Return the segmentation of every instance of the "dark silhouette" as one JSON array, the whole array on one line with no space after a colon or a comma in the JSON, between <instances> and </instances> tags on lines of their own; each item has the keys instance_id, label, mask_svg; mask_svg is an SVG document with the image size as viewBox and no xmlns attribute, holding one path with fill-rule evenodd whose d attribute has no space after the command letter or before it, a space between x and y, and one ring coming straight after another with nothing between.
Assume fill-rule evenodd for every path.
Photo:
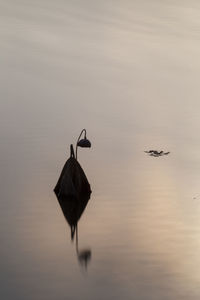
<instances>
[{"instance_id":1,"label":"dark silhouette","mask_svg":"<svg viewBox=\"0 0 200 300\"><path fill-rule=\"evenodd\" d=\"M148 156L158 157L166 155L168 155L170 152L159 151L155 150L150 150L148 151L143 151L148 154L150 155Z\"/></svg>"},{"instance_id":2,"label":"dark silhouette","mask_svg":"<svg viewBox=\"0 0 200 300\"><path fill-rule=\"evenodd\" d=\"M76 146L76 160L77 158L77 154L78 146L84 148L89 148L91 147L91 143L87 138L86 136L87 132L86 134L86 129L83 129L80 134L77 141ZM84 138L82 139L80 139L83 133L84 131Z\"/></svg>"},{"instance_id":3,"label":"dark silhouette","mask_svg":"<svg viewBox=\"0 0 200 300\"><path fill-rule=\"evenodd\" d=\"M80 265L86 268L88 263L91 258L91 250L89 249L79 250L78 243L78 223L85 209L90 198L91 192L90 185L84 172L82 168L76 158L74 152L73 145L70 145L70 157L65 164L62 171L54 190L63 213L65 218L71 229L71 240L74 241L74 235L76 235L76 251L77 255Z\"/></svg>"},{"instance_id":4,"label":"dark silhouette","mask_svg":"<svg viewBox=\"0 0 200 300\"><path fill-rule=\"evenodd\" d=\"M55 188L54 191L57 197L65 218L70 226L71 228L71 237L73 241L73 239L77 224L90 198L91 191L89 183L83 170L77 160L75 159L74 154L73 145L70 146L71 151L71 155L65 164Z\"/></svg>"}]
</instances>

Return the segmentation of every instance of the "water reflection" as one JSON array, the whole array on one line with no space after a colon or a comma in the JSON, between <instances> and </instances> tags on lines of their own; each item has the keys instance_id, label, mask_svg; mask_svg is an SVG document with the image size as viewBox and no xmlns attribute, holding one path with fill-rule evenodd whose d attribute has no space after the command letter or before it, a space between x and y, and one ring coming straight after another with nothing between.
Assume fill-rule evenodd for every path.
<instances>
[{"instance_id":1,"label":"water reflection","mask_svg":"<svg viewBox=\"0 0 200 300\"><path fill-rule=\"evenodd\" d=\"M76 251L78 260L81 266L85 268L86 270L88 264L91 259L91 249L87 248L83 249L80 250L78 244L78 226L76 226Z\"/></svg>"},{"instance_id":2,"label":"water reflection","mask_svg":"<svg viewBox=\"0 0 200 300\"><path fill-rule=\"evenodd\" d=\"M71 240L73 241L76 235L76 251L78 260L81 266L87 267L87 265L91 258L91 249L79 249L78 236L78 223L85 209L90 198L91 192L90 185L84 172L82 168L76 158L75 158L73 146L70 146L71 153L70 157L65 164L62 171L58 181L54 190L61 208L66 220L69 225L71 229Z\"/></svg>"}]
</instances>

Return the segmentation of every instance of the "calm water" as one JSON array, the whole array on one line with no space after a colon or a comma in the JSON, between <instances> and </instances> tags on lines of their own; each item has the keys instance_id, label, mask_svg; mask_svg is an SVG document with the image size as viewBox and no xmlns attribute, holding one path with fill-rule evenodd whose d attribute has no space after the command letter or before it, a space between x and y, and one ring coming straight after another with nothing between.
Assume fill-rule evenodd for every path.
<instances>
[{"instance_id":1,"label":"calm water","mask_svg":"<svg viewBox=\"0 0 200 300\"><path fill-rule=\"evenodd\" d=\"M94 300L132 299L141 300L200 300L200 122L199 114L200 102L199 76L200 72L200 4L198 0L122 0L111 1L73 0L0 0L0 154L0 184L1 196L0 207L1 299L8 300L77 300L81 299ZM92 196L79 223L79 249L91 249L92 255L86 271L78 262L75 245L70 238L70 229L65 220L53 191L63 165L68 157L70 143L75 143L82 128L86 128L93 146L91 150L79 150L79 160L86 173L92 188ZM147 156L143 151L150 149L171 151L170 155L157 158Z\"/></svg>"}]
</instances>

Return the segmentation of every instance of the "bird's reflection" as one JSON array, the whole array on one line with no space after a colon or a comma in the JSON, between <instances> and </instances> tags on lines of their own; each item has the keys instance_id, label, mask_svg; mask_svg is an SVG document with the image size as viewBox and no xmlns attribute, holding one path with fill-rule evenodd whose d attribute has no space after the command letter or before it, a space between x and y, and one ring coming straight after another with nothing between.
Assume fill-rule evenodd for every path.
<instances>
[{"instance_id":1,"label":"bird's reflection","mask_svg":"<svg viewBox=\"0 0 200 300\"><path fill-rule=\"evenodd\" d=\"M79 250L78 237L78 223L85 209L90 198L91 192L90 185L84 172L80 165L75 157L73 147L71 144L71 157L67 161L64 166L58 181L54 190L63 213L65 218L71 229L71 240L73 241L76 235L76 251L78 260L81 266L87 267L87 265L91 258L91 250L89 249Z\"/></svg>"}]
</instances>

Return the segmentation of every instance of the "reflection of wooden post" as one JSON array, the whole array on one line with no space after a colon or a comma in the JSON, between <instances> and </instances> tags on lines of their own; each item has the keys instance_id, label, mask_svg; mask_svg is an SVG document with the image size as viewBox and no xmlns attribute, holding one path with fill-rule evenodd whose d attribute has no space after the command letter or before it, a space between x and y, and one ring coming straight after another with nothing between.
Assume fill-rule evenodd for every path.
<instances>
[{"instance_id":1,"label":"reflection of wooden post","mask_svg":"<svg viewBox=\"0 0 200 300\"><path fill-rule=\"evenodd\" d=\"M78 225L77 223L75 228L76 238L76 248L77 256L79 252L78 249Z\"/></svg>"},{"instance_id":2,"label":"reflection of wooden post","mask_svg":"<svg viewBox=\"0 0 200 300\"><path fill-rule=\"evenodd\" d=\"M78 239L78 224L76 224L75 227L76 243L76 252L78 260L81 265L85 265L84 266L87 271L87 266L88 262L91 258L91 251L88 249L82 250L82 251L80 250L79 252Z\"/></svg>"}]
</instances>

